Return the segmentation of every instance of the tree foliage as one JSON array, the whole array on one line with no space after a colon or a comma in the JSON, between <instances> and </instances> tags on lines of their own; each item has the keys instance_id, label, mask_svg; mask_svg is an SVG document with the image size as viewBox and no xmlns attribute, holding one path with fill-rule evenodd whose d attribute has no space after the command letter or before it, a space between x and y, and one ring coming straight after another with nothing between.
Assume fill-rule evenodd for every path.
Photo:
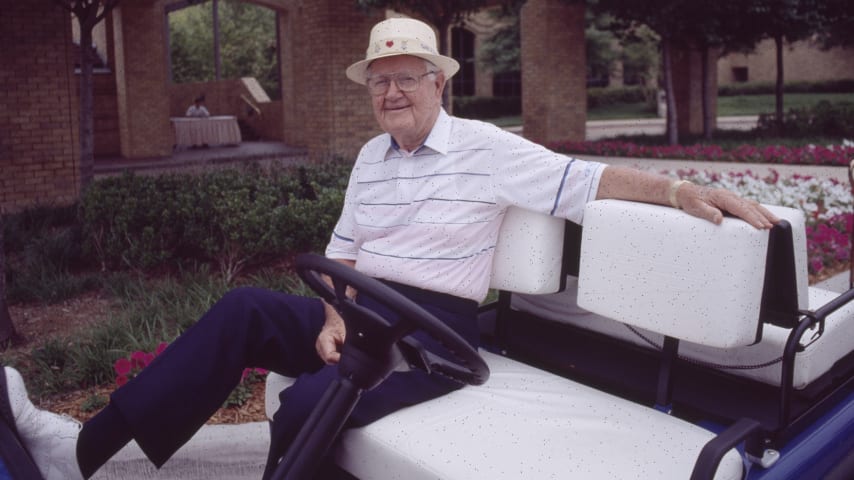
<instances>
[{"instance_id":1,"label":"tree foliage","mask_svg":"<svg viewBox=\"0 0 854 480\"><path fill-rule=\"evenodd\" d=\"M452 54L448 40L451 27L458 25L467 15L480 10L486 6L498 3L506 7L523 3L518 0L505 0L498 2L487 0L356 0L356 5L365 11L373 11L386 8L391 9L415 16L429 23L438 30L438 44L439 53L446 56L452 56ZM447 88L443 93L443 104L449 105Z\"/></svg>"},{"instance_id":2,"label":"tree foliage","mask_svg":"<svg viewBox=\"0 0 854 480\"><path fill-rule=\"evenodd\" d=\"M279 90L277 54L276 11L267 8L235 0L219 0L218 7L221 78L237 78L247 76L256 78L272 98L278 97ZM171 12L169 18L171 59L173 80L177 83L210 81L216 79L213 14L213 2L208 2Z\"/></svg>"},{"instance_id":3,"label":"tree foliage","mask_svg":"<svg viewBox=\"0 0 854 480\"><path fill-rule=\"evenodd\" d=\"M0 214L0 349L4 349L16 340L18 336L8 309L6 298L6 266L3 219L2 214Z\"/></svg>"}]
</instances>

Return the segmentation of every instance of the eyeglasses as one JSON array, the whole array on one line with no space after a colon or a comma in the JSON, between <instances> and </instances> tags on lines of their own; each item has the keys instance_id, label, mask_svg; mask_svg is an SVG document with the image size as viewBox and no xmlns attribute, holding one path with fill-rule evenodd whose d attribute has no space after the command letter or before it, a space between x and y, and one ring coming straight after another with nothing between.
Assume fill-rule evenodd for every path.
<instances>
[{"instance_id":1,"label":"eyeglasses","mask_svg":"<svg viewBox=\"0 0 854 480\"><path fill-rule=\"evenodd\" d=\"M366 83L369 93L375 96L384 95L390 87L393 80L399 90L406 93L410 93L416 91L420 85L420 81L424 76L439 73L435 71L430 71L420 75L414 75L410 73L399 73L392 75L382 75L375 77L368 78Z\"/></svg>"}]
</instances>

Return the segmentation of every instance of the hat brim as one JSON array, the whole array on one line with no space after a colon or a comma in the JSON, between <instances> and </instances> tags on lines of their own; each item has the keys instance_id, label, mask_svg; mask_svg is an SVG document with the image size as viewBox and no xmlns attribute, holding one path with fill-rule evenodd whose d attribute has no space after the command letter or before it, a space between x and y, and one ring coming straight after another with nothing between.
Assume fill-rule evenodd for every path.
<instances>
[{"instance_id":1,"label":"hat brim","mask_svg":"<svg viewBox=\"0 0 854 480\"><path fill-rule=\"evenodd\" d=\"M448 79L458 72L460 67L458 62L452 58L440 55L436 55L424 53L412 53L392 52L356 62L348 67L345 72L347 78L358 84L365 85L367 78L367 70L370 64L378 59L404 55L418 57L429 61L435 65L443 72L446 79Z\"/></svg>"}]
</instances>

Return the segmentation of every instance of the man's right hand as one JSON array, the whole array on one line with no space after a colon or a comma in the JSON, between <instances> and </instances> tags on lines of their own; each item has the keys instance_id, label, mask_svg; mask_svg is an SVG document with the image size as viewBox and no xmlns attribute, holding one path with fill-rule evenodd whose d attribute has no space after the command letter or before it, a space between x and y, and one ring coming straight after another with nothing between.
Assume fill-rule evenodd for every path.
<instances>
[{"instance_id":1,"label":"man's right hand","mask_svg":"<svg viewBox=\"0 0 854 480\"><path fill-rule=\"evenodd\" d=\"M335 309L328 304L324 303L325 309L325 322L317 338L315 347L319 356L326 364L330 365L337 364L340 360L340 349L344 342L346 334L346 329L344 321ZM335 260L352 268L355 267L355 261L340 259ZM350 298L355 298L357 293L349 286L345 294ZM323 279L332 286L331 281L328 277Z\"/></svg>"},{"instance_id":2,"label":"man's right hand","mask_svg":"<svg viewBox=\"0 0 854 480\"><path fill-rule=\"evenodd\" d=\"M326 321L317 338L315 347L318 354L325 363L329 365L337 364L341 358L340 349L344 342L346 330L343 320L333 308L325 303L326 317Z\"/></svg>"}]
</instances>

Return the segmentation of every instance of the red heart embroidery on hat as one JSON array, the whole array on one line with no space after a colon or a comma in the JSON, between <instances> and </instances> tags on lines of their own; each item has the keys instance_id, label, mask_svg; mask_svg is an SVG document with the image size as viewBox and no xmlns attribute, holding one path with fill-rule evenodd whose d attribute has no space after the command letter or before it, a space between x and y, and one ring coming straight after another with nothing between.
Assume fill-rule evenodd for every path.
<instances>
[{"instance_id":1,"label":"red heart embroidery on hat","mask_svg":"<svg viewBox=\"0 0 854 480\"><path fill-rule=\"evenodd\" d=\"M394 42L391 40L390 40L386 42L386 46L390 48L394 45Z\"/></svg>"}]
</instances>

